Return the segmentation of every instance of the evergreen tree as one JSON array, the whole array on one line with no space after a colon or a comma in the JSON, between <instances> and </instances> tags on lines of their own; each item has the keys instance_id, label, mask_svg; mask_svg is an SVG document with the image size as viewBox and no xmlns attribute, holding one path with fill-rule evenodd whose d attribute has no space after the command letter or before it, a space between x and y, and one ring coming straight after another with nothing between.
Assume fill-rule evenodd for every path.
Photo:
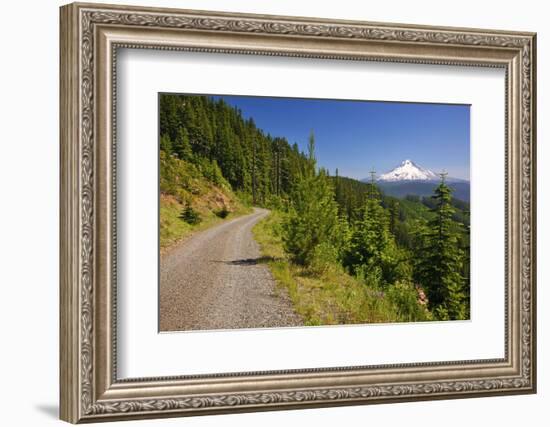
<instances>
[{"instance_id":1,"label":"evergreen tree","mask_svg":"<svg viewBox=\"0 0 550 427\"><path fill-rule=\"evenodd\" d=\"M365 267L370 271L381 266L382 255L390 241L390 235L388 227L388 219L385 211L376 198L368 198L362 210L362 215L361 219L355 222L352 232L351 239L345 259L345 264L354 272L361 268Z\"/></svg>"},{"instance_id":2,"label":"evergreen tree","mask_svg":"<svg viewBox=\"0 0 550 427\"><path fill-rule=\"evenodd\" d=\"M176 139L176 132L182 124L181 117L178 113L178 108L180 101L177 97L173 96L161 95L160 108L160 121L161 135L165 135L172 141ZM167 154L171 154L168 151Z\"/></svg>"},{"instance_id":3,"label":"evergreen tree","mask_svg":"<svg viewBox=\"0 0 550 427\"><path fill-rule=\"evenodd\" d=\"M192 158L193 154L190 142L188 133L186 128L182 127L178 129L178 130L175 142L173 144L173 150L178 156L178 158L185 160L189 160Z\"/></svg>"},{"instance_id":4,"label":"evergreen tree","mask_svg":"<svg viewBox=\"0 0 550 427\"><path fill-rule=\"evenodd\" d=\"M171 141L169 136L167 135L162 135L160 139L160 150L164 151L167 155L173 154L172 153L173 147L172 141Z\"/></svg>"},{"instance_id":5,"label":"evergreen tree","mask_svg":"<svg viewBox=\"0 0 550 427\"><path fill-rule=\"evenodd\" d=\"M283 223L283 242L286 252L290 254L293 261L302 265L307 265L311 263L316 247L321 244L338 244L341 240L337 205L334 199L334 190L324 170L317 171L314 150L315 143L312 133L309 139L309 148L308 161L304 166L303 172L292 193L289 211Z\"/></svg>"},{"instance_id":6,"label":"evergreen tree","mask_svg":"<svg viewBox=\"0 0 550 427\"><path fill-rule=\"evenodd\" d=\"M397 246L389 227L389 216L387 212L382 206L378 197L372 196L366 200L360 219L354 223L351 234L351 238L344 256L344 265L349 268L351 272L369 276L371 284L385 285L401 280L409 281L411 272L405 256Z\"/></svg>"},{"instance_id":7,"label":"evergreen tree","mask_svg":"<svg viewBox=\"0 0 550 427\"><path fill-rule=\"evenodd\" d=\"M444 320L466 319L467 315L467 308L465 298L465 281L462 275L463 268L464 254L459 244L461 228L461 224L452 220L455 210L451 203L451 195L452 191L445 183L443 173L441 182L434 192L432 199L435 203L432 209L433 217L421 231L421 245L417 249L416 255L418 259L417 267L415 276L420 285L427 291L430 307L437 319Z\"/></svg>"},{"instance_id":8,"label":"evergreen tree","mask_svg":"<svg viewBox=\"0 0 550 427\"><path fill-rule=\"evenodd\" d=\"M399 203L394 199L393 198L390 202L389 211L389 228L391 233L396 237L399 218Z\"/></svg>"}]
</instances>

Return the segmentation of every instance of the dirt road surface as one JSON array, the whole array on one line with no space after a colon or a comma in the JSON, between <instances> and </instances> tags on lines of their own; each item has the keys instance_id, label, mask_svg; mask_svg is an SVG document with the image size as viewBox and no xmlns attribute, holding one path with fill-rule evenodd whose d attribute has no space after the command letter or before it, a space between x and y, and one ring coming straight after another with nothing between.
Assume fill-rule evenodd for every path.
<instances>
[{"instance_id":1,"label":"dirt road surface","mask_svg":"<svg viewBox=\"0 0 550 427\"><path fill-rule=\"evenodd\" d=\"M253 213L228 221L195 235L178 245L161 258L160 267L160 331L249 328L295 326L303 325L302 320L294 311L286 291L276 288L276 284L267 266L261 262L260 247L254 239L251 230L256 223L269 214L268 210L255 208Z\"/></svg>"}]
</instances>

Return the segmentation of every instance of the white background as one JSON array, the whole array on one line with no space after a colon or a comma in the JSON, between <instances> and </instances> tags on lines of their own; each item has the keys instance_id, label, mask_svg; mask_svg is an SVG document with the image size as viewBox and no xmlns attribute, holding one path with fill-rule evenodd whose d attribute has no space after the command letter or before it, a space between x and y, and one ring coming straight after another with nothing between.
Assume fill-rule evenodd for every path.
<instances>
[{"instance_id":1,"label":"white background","mask_svg":"<svg viewBox=\"0 0 550 427\"><path fill-rule=\"evenodd\" d=\"M0 308L2 350L0 354L1 420L4 425L44 426L57 424L58 376L58 110L58 1L9 2L3 6L2 37L2 62L0 84L0 175L2 202L0 226L0 283L3 291ZM546 285L550 271L544 260L550 251L550 244L542 237L549 235L548 223L543 220L550 217L550 197L545 189L550 178L550 170L541 166L550 161L550 152L544 142L548 137L548 125L540 118L538 126L539 146L539 294L538 348L539 352L539 391L537 395L500 397L401 404L244 414L168 420L130 422L123 425L253 426L260 425L379 425L440 426L489 425L507 426L518 425L547 426L550 379L547 369L550 351L550 339L545 336L550 319L546 305L550 298ZM282 0L267 2L236 0L142 1L134 0L134 4L195 8L350 19L538 31L539 118L550 116L550 94L545 76L550 74L548 14L543 8L544 2L468 1L449 3L430 1L357 2L353 0L313 1ZM493 166L487 165L488 174Z\"/></svg>"},{"instance_id":2,"label":"white background","mask_svg":"<svg viewBox=\"0 0 550 427\"><path fill-rule=\"evenodd\" d=\"M118 56L117 128L118 164L117 206L118 234L117 286L119 322L118 373L120 378L166 376L223 372L255 371L459 360L504 358L504 96L504 69L319 60L299 58L215 55L200 53L123 49ZM233 94L428 102L471 104L472 258L471 321L303 328L282 328L230 331L217 331L158 334L158 253L157 249L158 229L158 153L158 92L229 93ZM224 348L223 358L211 348ZM492 174L485 174L487 163L492 164Z\"/></svg>"}]
</instances>

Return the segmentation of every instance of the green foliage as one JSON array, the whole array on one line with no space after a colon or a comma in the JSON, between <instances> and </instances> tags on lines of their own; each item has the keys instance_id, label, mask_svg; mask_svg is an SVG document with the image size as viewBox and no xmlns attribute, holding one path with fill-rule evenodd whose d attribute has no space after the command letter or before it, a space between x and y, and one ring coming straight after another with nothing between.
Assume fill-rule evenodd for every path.
<instances>
[{"instance_id":1,"label":"green foliage","mask_svg":"<svg viewBox=\"0 0 550 427\"><path fill-rule=\"evenodd\" d=\"M432 210L433 218L423 226L419 224L418 233L417 262L415 274L415 279L426 289L431 309L437 319L444 320L467 319L466 280L462 275L464 259L464 253L459 244L462 225L452 220L455 210L451 204L451 190L443 181L436 189L433 198L434 204Z\"/></svg>"},{"instance_id":2,"label":"green foliage","mask_svg":"<svg viewBox=\"0 0 550 427\"><path fill-rule=\"evenodd\" d=\"M186 194L198 194L201 190L200 183L203 176L199 169L194 165L187 162L181 161L162 150L160 152L160 192L166 194L170 194L176 197L180 203L186 202Z\"/></svg>"},{"instance_id":3,"label":"green foliage","mask_svg":"<svg viewBox=\"0 0 550 427\"><path fill-rule=\"evenodd\" d=\"M431 320L432 317L427 308L420 304L418 300L418 293L415 287L409 283L405 282L397 282L389 287L385 293L387 297L394 305L400 318L408 322Z\"/></svg>"},{"instance_id":4,"label":"green foliage","mask_svg":"<svg viewBox=\"0 0 550 427\"><path fill-rule=\"evenodd\" d=\"M274 195L272 195L267 198L265 203L265 207L269 209L281 211L287 211L288 209L289 201L287 197L280 196Z\"/></svg>"},{"instance_id":5,"label":"green foliage","mask_svg":"<svg viewBox=\"0 0 550 427\"><path fill-rule=\"evenodd\" d=\"M237 190L234 192L236 196L241 202L244 206L251 208L253 205L252 195L244 191L240 190Z\"/></svg>"},{"instance_id":6,"label":"green foliage","mask_svg":"<svg viewBox=\"0 0 550 427\"><path fill-rule=\"evenodd\" d=\"M177 154L180 159L187 160L191 160L193 155L187 129L182 127L178 129L177 134L176 140L172 145L172 150Z\"/></svg>"},{"instance_id":7,"label":"green foliage","mask_svg":"<svg viewBox=\"0 0 550 427\"><path fill-rule=\"evenodd\" d=\"M397 233L398 224L399 218L399 204L396 199L392 199L390 203L389 210L389 229L391 233L395 236Z\"/></svg>"},{"instance_id":8,"label":"green foliage","mask_svg":"<svg viewBox=\"0 0 550 427\"><path fill-rule=\"evenodd\" d=\"M199 213L194 210L190 203L188 203L182 212L180 216L180 218L184 220L186 222L191 225L195 225L200 223L202 220Z\"/></svg>"},{"instance_id":9,"label":"green foliage","mask_svg":"<svg viewBox=\"0 0 550 427\"><path fill-rule=\"evenodd\" d=\"M397 246L394 238L389 229L389 216L386 210L382 207L378 198L373 197L367 200L363 209L362 218L354 224L344 257L344 265L353 272L362 276L368 281L374 281L378 284L385 285L400 280L408 280L411 274L410 267L405 260L405 254Z\"/></svg>"},{"instance_id":10,"label":"green foliage","mask_svg":"<svg viewBox=\"0 0 550 427\"><path fill-rule=\"evenodd\" d=\"M465 226L469 226L469 203L455 198L451 196L450 205L455 208L455 210L452 217L454 221L459 222L465 225ZM437 208L437 200L432 197L422 197L422 204L428 207L432 211ZM449 187L451 190L452 192L452 187Z\"/></svg>"},{"instance_id":11,"label":"green foliage","mask_svg":"<svg viewBox=\"0 0 550 427\"><path fill-rule=\"evenodd\" d=\"M204 176L200 166L185 160L181 160L175 155L168 155L161 149L160 154L160 244L161 248L166 248L197 230L206 228L222 220L216 214L223 206L234 215L238 215L249 212L249 208L245 207L231 190L225 180L221 180L222 185L216 185ZM207 159L204 164L208 165L210 163Z\"/></svg>"},{"instance_id":12,"label":"green foliage","mask_svg":"<svg viewBox=\"0 0 550 427\"><path fill-rule=\"evenodd\" d=\"M221 209L217 210L214 212L217 217L224 219L230 214L230 212L226 206L224 205Z\"/></svg>"},{"instance_id":13,"label":"green foliage","mask_svg":"<svg viewBox=\"0 0 550 427\"><path fill-rule=\"evenodd\" d=\"M421 200L420 196L411 194L405 196L405 200L415 203L417 203L421 201Z\"/></svg>"},{"instance_id":14,"label":"green foliage","mask_svg":"<svg viewBox=\"0 0 550 427\"><path fill-rule=\"evenodd\" d=\"M160 236L160 244L161 248L165 248L175 243L183 237L188 235L194 226L191 225L181 219L181 214L184 207L173 198L167 197L163 197L161 194L160 207L160 228L159 232Z\"/></svg>"},{"instance_id":15,"label":"green foliage","mask_svg":"<svg viewBox=\"0 0 550 427\"><path fill-rule=\"evenodd\" d=\"M302 316L306 325L348 324L431 320L429 312L411 297L415 291L411 286L400 284L383 292L370 285L366 285L362 279L347 273L335 257L335 248L327 243L320 244L315 249L311 264L307 266L298 265L288 261L282 238L284 234L282 223L284 214L274 211L254 227L253 232L262 249L262 253L279 285L287 291L298 314Z\"/></svg>"},{"instance_id":16,"label":"green foliage","mask_svg":"<svg viewBox=\"0 0 550 427\"><path fill-rule=\"evenodd\" d=\"M172 153L173 151L173 145L168 135L162 135L160 139L160 148L161 152L166 153Z\"/></svg>"},{"instance_id":17,"label":"green foliage","mask_svg":"<svg viewBox=\"0 0 550 427\"><path fill-rule=\"evenodd\" d=\"M314 247L313 253L309 267L309 271L315 274L320 275L324 274L339 265L339 253L335 246L327 242L323 242Z\"/></svg>"},{"instance_id":18,"label":"green foliage","mask_svg":"<svg viewBox=\"0 0 550 427\"><path fill-rule=\"evenodd\" d=\"M317 171L314 150L314 138L310 136L308 162L305 167L302 175L298 180L291 195L291 200L288 213L283 224L283 240L285 249L290 255L293 262L302 265L310 265L316 248L321 243L338 245L341 241L341 230L337 205L335 201L333 188L324 170Z\"/></svg>"},{"instance_id":19,"label":"green foliage","mask_svg":"<svg viewBox=\"0 0 550 427\"><path fill-rule=\"evenodd\" d=\"M379 290L383 288L384 282L382 276L382 271L381 266L378 265L356 264L353 269L353 274L360 282L364 284L366 288L374 290Z\"/></svg>"},{"instance_id":20,"label":"green foliage","mask_svg":"<svg viewBox=\"0 0 550 427\"><path fill-rule=\"evenodd\" d=\"M289 194L297 176L303 171L308 158L299 151L297 145L290 145L286 139L267 135L257 127L252 119L245 119L240 111L222 101L205 96L162 94L160 98L160 125L161 149L169 156L175 156L199 166L204 175L214 183L219 184L222 178L228 186L234 190L252 195L254 204L265 205L271 196L284 196Z\"/></svg>"},{"instance_id":21,"label":"green foliage","mask_svg":"<svg viewBox=\"0 0 550 427\"><path fill-rule=\"evenodd\" d=\"M351 223L360 218L365 199L370 195L375 195L378 197L382 197L378 189L370 183L366 183L350 178L340 176L337 169L335 176L330 178L334 184L335 192L335 199L338 204L339 212L340 215Z\"/></svg>"},{"instance_id":22,"label":"green foliage","mask_svg":"<svg viewBox=\"0 0 550 427\"><path fill-rule=\"evenodd\" d=\"M391 239L388 228L388 220L386 212L382 207L378 199L368 199L364 206L361 219L355 222L353 229L349 246L346 256L346 263L352 270L354 266L374 264L379 265L384 251L389 244Z\"/></svg>"},{"instance_id":23,"label":"green foliage","mask_svg":"<svg viewBox=\"0 0 550 427\"><path fill-rule=\"evenodd\" d=\"M216 160L211 161L205 158L201 158L198 162L199 167L203 175L210 181L214 184L218 186L227 188L231 188L225 179L218 164Z\"/></svg>"}]
</instances>

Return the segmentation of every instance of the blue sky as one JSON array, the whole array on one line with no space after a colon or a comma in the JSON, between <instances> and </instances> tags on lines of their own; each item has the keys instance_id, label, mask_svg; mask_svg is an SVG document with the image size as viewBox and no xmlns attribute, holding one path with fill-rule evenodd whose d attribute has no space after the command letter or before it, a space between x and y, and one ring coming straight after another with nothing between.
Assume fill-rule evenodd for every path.
<instances>
[{"instance_id":1,"label":"blue sky","mask_svg":"<svg viewBox=\"0 0 550 427\"><path fill-rule=\"evenodd\" d=\"M315 133L317 164L329 169L332 175L337 167L340 175L360 179L368 177L372 167L380 174L387 172L406 159L410 159L419 165L437 172L445 169L452 177L469 179L470 149L470 106L464 105L383 102L375 101L349 101L266 97L215 96L224 99L227 103L240 109L244 117L253 118L257 126L273 136L284 136L292 145L295 141L304 152L311 129Z\"/></svg>"}]
</instances>

